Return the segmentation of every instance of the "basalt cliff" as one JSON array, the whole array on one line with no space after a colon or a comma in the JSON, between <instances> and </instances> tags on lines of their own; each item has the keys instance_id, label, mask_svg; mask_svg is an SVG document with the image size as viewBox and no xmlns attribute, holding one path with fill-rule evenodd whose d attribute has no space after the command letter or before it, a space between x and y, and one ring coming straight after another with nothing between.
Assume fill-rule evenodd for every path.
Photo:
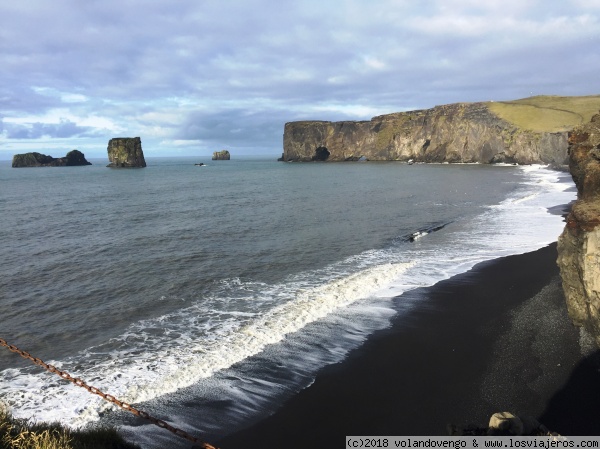
<instances>
[{"instance_id":1,"label":"basalt cliff","mask_svg":"<svg viewBox=\"0 0 600 449\"><path fill-rule=\"evenodd\" d=\"M596 114L587 125L578 127L570 133L568 150L569 156L569 168L578 191L578 198L567 218L567 224L558 241L558 261L569 315L575 324L584 328L596 341L600 347L600 114Z\"/></svg>"},{"instance_id":2,"label":"basalt cliff","mask_svg":"<svg viewBox=\"0 0 600 449\"><path fill-rule=\"evenodd\" d=\"M538 163L562 165L567 162L568 130L590 118L560 104L595 105L595 112L600 108L600 97L532 97L528 99L497 103L492 102L462 103L439 106L430 109L396 113L378 116L368 121L343 121L339 122L313 121L290 122L285 124L283 143L284 151L280 161L354 161L359 160L470 163L514 163L525 164ZM523 125L524 116L530 123Z\"/></svg>"}]
</instances>

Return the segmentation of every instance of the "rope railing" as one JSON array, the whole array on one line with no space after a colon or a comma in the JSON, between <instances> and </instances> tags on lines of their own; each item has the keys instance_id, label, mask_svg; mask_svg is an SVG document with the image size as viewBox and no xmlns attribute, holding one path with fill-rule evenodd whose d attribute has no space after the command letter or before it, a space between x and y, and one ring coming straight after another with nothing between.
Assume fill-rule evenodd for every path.
<instances>
[{"instance_id":1,"label":"rope railing","mask_svg":"<svg viewBox=\"0 0 600 449\"><path fill-rule=\"evenodd\" d=\"M175 427L160 419L155 418L145 412L134 407L128 403L120 400L109 394L104 393L97 388L89 385L79 378L71 376L68 372L61 370L26 352L13 345L7 343L4 339L0 338L0 346L4 346L11 351L18 354L24 358L45 369L76 385L85 389L91 393L99 396L103 399L137 416L147 420L153 424L169 431L180 437L184 438L194 443L194 448L211 449L218 449L213 446L200 440L181 429Z\"/></svg>"}]
</instances>

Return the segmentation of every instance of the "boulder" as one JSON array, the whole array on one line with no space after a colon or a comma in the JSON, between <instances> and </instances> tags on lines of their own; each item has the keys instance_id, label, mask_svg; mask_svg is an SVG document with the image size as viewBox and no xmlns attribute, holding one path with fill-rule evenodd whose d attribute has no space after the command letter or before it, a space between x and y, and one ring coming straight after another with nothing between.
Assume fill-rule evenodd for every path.
<instances>
[{"instance_id":1,"label":"boulder","mask_svg":"<svg viewBox=\"0 0 600 449\"><path fill-rule=\"evenodd\" d=\"M147 167L142 149L141 141L140 137L135 137L133 138L114 138L109 141L107 150L110 163L107 167L116 168L138 168Z\"/></svg>"},{"instance_id":2,"label":"boulder","mask_svg":"<svg viewBox=\"0 0 600 449\"><path fill-rule=\"evenodd\" d=\"M490 418L488 426L482 426L475 424L471 424L464 426L449 424L447 430L448 435L457 436L540 436L560 436L556 433L552 432L535 418L527 415L517 416L509 412L499 412L493 414Z\"/></svg>"},{"instance_id":3,"label":"boulder","mask_svg":"<svg viewBox=\"0 0 600 449\"><path fill-rule=\"evenodd\" d=\"M520 418L509 412L500 412L492 415L489 422L488 429L488 435L523 435L524 425Z\"/></svg>"}]
</instances>

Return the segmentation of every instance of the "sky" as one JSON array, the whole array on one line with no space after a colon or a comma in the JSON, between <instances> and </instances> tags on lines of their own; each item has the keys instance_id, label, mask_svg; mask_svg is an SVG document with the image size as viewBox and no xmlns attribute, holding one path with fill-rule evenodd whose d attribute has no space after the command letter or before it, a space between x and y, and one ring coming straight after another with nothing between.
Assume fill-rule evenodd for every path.
<instances>
[{"instance_id":1,"label":"sky","mask_svg":"<svg viewBox=\"0 0 600 449\"><path fill-rule=\"evenodd\" d=\"M600 95L600 0L161 0L19 0L0 3L0 159L11 159L13 154L34 151L59 157L76 148L90 158L107 157L106 146L112 137L141 137L145 157L207 156L218 150L228 149L233 157L251 155L281 156L284 123L299 120L369 120L372 116L457 102L512 100L537 95Z\"/></svg>"}]
</instances>

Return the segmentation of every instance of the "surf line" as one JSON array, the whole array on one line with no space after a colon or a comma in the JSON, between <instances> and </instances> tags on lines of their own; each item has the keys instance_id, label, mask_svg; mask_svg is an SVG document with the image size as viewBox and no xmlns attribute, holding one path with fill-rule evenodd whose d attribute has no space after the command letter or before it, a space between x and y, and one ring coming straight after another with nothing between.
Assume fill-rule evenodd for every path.
<instances>
[{"instance_id":1,"label":"surf line","mask_svg":"<svg viewBox=\"0 0 600 449\"><path fill-rule=\"evenodd\" d=\"M194 448L203 449L219 449L197 438L180 429L170 425L166 421L155 418L145 412L134 407L128 403L122 401L109 394L104 393L98 389L89 385L79 378L74 377L65 371L60 370L54 366L46 363L42 360L19 348L10 344L5 340L0 337L0 345L17 354L52 373L56 374L63 379L85 389L89 392L97 395L108 402L112 403L129 412L173 433L178 436L195 443Z\"/></svg>"}]
</instances>

